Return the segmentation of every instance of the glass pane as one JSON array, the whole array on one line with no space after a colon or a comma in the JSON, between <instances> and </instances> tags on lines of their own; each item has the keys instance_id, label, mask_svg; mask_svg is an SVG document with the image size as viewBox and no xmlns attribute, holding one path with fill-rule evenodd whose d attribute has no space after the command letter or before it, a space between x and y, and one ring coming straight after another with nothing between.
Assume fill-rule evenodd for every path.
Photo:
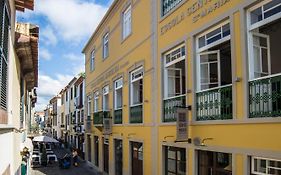
<instances>
[{"instance_id":1,"label":"glass pane","mask_svg":"<svg viewBox=\"0 0 281 175\"><path fill-rule=\"evenodd\" d=\"M281 2L280 0L273 0L264 5L264 11L265 11L279 4L280 6Z\"/></svg>"},{"instance_id":2,"label":"glass pane","mask_svg":"<svg viewBox=\"0 0 281 175\"><path fill-rule=\"evenodd\" d=\"M219 28L212 31L206 35L207 40L212 37L216 36L216 35L221 33L221 27L219 27Z\"/></svg>"},{"instance_id":3,"label":"glass pane","mask_svg":"<svg viewBox=\"0 0 281 175\"><path fill-rule=\"evenodd\" d=\"M167 166L168 170L168 171L175 172L176 172L176 161L172 159L168 159L168 168Z\"/></svg>"},{"instance_id":4,"label":"glass pane","mask_svg":"<svg viewBox=\"0 0 281 175\"><path fill-rule=\"evenodd\" d=\"M117 97L116 102L116 108L122 108L122 89L118 89L116 92L116 99Z\"/></svg>"},{"instance_id":5,"label":"glass pane","mask_svg":"<svg viewBox=\"0 0 281 175\"><path fill-rule=\"evenodd\" d=\"M254 162L257 164L256 167L257 169L256 170L257 172L266 173L266 160L260 159L259 159Z\"/></svg>"},{"instance_id":6,"label":"glass pane","mask_svg":"<svg viewBox=\"0 0 281 175\"><path fill-rule=\"evenodd\" d=\"M251 24L253 24L257 22L262 20L262 12L261 7L256 9L250 13L251 19Z\"/></svg>"},{"instance_id":7,"label":"glass pane","mask_svg":"<svg viewBox=\"0 0 281 175\"><path fill-rule=\"evenodd\" d=\"M176 159L176 152L174 151L172 151L168 149L168 158L175 159Z\"/></svg>"},{"instance_id":8,"label":"glass pane","mask_svg":"<svg viewBox=\"0 0 281 175\"><path fill-rule=\"evenodd\" d=\"M208 65L209 64L201 64L200 67L200 76L201 80L200 78L201 81L199 82L204 83L209 83L209 77L208 72L209 74Z\"/></svg>"},{"instance_id":9,"label":"glass pane","mask_svg":"<svg viewBox=\"0 0 281 175\"><path fill-rule=\"evenodd\" d=\"M254 57L254 68L255 72L257 75L255 76L256 78L262 76L260 75L261 71L261 67L260 54L260 49L259 47L255 47L255 45L253 49L254 53L253 51Z\"/></svg>"},{"instance_id":10,"label":"glass pane","mask_svg":"<svg viewBox=\"0 0 281 175\"><path fill-rule=\"evenodd\" d=\"M218 81L218 67L217 63L211 63L210 66L210 82L213 83L217 83Z\"/></svg>"},{"instance_id":11,"label":"glass pane","mask_svg":"<svg viewBox=\"0 0 281 175\"><path fill-rule=\"evenodd\" d=\"M177 171L179 175L185 175L186 169L186 162L182 161L177 161Z\"/></svg>"},{"instance_id":12,"label":"glass pane","mask_svg":"<svg viewBox=\"0 0 281 175\"><path fill-rule=\"evenodd\" d=\"M281 161L269 161L269 166L274 167L281 168Z\"/></svg>"},{"instance_id":13,"label":"glass pane","mask_svg":"<svg viewBox=\"0 0 281 175\"><path fill-rule=\"evenodd\" d=\"M208 39L207 40L207 44L210 44L222 38L221 34L218 34L212 38Z\"/></svg>"},{"instance_id":14,"label":"glass pane","mask_svg":"<svg viewBox=\"0 0 281 175\"><path fill-rule=\"evenodd\" d=\"M223 37L230 35L230 24L229 23L227 24L222 27Z\"/></svg>"},{"instance_id":15,"label":"glass pane","mask_svg":"<svg viewBox=\"0 0 281 175\"><path fill-rule=\"evenodd\" d=\"M265 19L280 12L281 12L281 6L278 6L264 13L264 17ZM279 1L280 3L280 0Z\"/></svg>"},{"instance_id":16,"label":"glass pane","mask_svg":"<svg viewBox=\"0 0 281 175\"><path fill-rule=\"evenodd\" d=\"M205 47L205 36L203 36L199 38L199 48L203 47L204 45Z\"/></svg>"},{"instance_id":17,"label":"glass pane","mask_svg":"<svg viewBox=\"0 0 281 175\"><path fill-rule=\"evenodd\" d=\"M279 170L271 168L267 169L270 171L268 173L271 175L281 175L281 171L279 168Z\"/></svg>"},{"instance_id":18,"label":"glass pane","mask_svg":"<svg viewBox=\"0 0 281 175\"><path fill-rule=\"evenodd\" d=\"M268 66L268 56L267 51L269 51L265 48L263 48L261 49L262 61L262 71L263 73L267 73L268 74L269 73Z\"/></svg>"}]
</instances>

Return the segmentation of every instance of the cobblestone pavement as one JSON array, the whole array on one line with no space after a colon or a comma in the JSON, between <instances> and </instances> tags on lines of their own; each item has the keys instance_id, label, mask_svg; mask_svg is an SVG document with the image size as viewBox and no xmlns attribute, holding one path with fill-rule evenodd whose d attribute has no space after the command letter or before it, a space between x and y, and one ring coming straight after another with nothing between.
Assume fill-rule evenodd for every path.
<instances>
[{"instance_id":1,"label":"cobblestone pavement","mask_svg":"<svg viewBox=\"0 0 281 175\"><path fill-rule=\"evenodd\" d=\"M63 169L59 168L58 163L53 164L46 167L41 167L31 168L31 175L98 175L102 174L100 173L84 161L83 160L79 160L79 166L77 167L72 166L68 169ZM69 151L62 149L56 149L58 150L54 150L54 152L58 158L62 157L67 153L69 153Z\"/></svg>"}]
</instances>

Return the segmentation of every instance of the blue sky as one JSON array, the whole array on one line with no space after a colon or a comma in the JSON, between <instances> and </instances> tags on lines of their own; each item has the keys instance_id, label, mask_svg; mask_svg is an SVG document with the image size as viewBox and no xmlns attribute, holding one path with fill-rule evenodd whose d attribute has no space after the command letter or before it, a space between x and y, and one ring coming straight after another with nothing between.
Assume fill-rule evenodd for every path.
<instances>
[{"instance_id":1,"label":"blue sky","mask_svg":"<svg viewBox=\"0 0 281 175\"><path fill-rule=\"evenodd\" d=\"M83 48L111 4L113 0L35 0L35 7L34 11L27 11L24 13L18 13L17 18L18 22L29 22L38 25L40 29L39 50L39 77L38 98L36 106L36 110L43 110L54 95L58 94L61 89L75 76L79 73L84 71L84 56L81 52Z\"/></svg>"}]
</instances>

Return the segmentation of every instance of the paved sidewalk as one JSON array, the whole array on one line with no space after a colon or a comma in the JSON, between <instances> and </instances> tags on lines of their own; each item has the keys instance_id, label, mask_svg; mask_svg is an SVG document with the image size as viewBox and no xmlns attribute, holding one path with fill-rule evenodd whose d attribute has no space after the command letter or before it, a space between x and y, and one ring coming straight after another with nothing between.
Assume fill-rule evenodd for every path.
<instances>
[{"instance_id":1,"label":"paved sidewalk","mask_svg":"<svg viewBox=\"0 0 281 175\"><path fill-rule=\"evenodd\" d=\"M80 175L78 174L85 175L100 175L103 173L100 173L93 167L88 164L87 161L81 160L80 158L79 162L79 166L77 167L72 166L68 169L60 169L58 163L53 164L46 167L31 168L31 175ZM71 153L70 150L62 149L55 149L53 150L57 157L58 158L60 158L64 156L65 154L70 153Z\"/></svg>"}]
</instances>

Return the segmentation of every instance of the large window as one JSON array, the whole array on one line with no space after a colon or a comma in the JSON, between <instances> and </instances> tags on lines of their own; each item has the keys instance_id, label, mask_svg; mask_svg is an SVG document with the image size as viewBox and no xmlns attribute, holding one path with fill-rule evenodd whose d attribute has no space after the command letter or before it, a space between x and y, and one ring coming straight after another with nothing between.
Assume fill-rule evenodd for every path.
<instances>
[{"instance_id":1,"label":"large window","mask_svg":"<svg viewBox=\"0 0 281 175\"><path fill-rule=\"evenodd\" d=\"M131 73L131 102L130 100L131 106L142 104L143 100L143 68L141 67L136 70L132 72Z\"/></svg>"},{"instance_id":2,"label":"large window","mask_svg":"<svg viewBox=\"0 0 281 175\"><path fill-rule=\"evenodd\" d=\"M130 80L130 123L142 123L143 121L142 117L143 109L142 102L143 104L143 68L141 67L131 72Z\"/></svg>"},{"instance_id":3,"label":"large window","mask_svg":"<svg viewBox=\"0 0 281 175\"><path fill-rule=\"evenodd\" d=\"M94 93L94 112L98 112L99 105L98 104L99 96L99 92L98 91Z\"/></svg>"},{"instance_id":4,"label":"large window","mask_svg":"<svg viewBox=\"0 0 281 175\"><path fill-rule=\"evenodd\" d=\"M93 71L95 68L95 51L94 49L91 53L90 62L90 71Z\"/></svg>"},{"instance_id":5,"label":"large window","mask_svg":"<svg viewBox=\"0 0 281 175\"><path fill-rule=\"evenodd\" d=\"M106 33L103 38L103 57L104 59L108 57L109 55L109 33Z\"/></svg>"},{"instance_id":6,"label":"large window","mask_svg":"<svg viewBox=\"0 0 281 175\"><path fill-rule=\"evenodd\" d=\"M197 103L197 116L196 120L219 120L232 119L232 75L231 56L230 25L229 21L224 21L218 25L204 32L197 37L197 44L196 51L197 55L196 59L197 91L196 95Z\"/></svg>"},{"instance_id":7,"label":"large window","mask_svg":"<svg viewBox=\"0 0 281 175\"><path fill-rule=\"evenodd\" d=\"M185 77L186 72L185 63L186 52L185 51L185 45L181 45L172 49L166 53L164 55L164 66L163 70L164 76L164 112L163 121L166 122L175 121L175 107L178 106L186 106L185 103L185 94L186 90Z\"/></svg>"},{"instance_id":8,"label":"large window","mask_svg":"<svg viewBox=\"0 0 281 175\"><path fill-rule=\"evenodd\" d=\"M91 96L88 96L87 99L87 116L91 116Z\"/></svg>"},{"instance_id":9,"label":"large window","mask_svg":"<svg viewBox=\"0 0 281 175\"><path fill-rule=\"evenodd\" d=\"M250 118L263 117L277 117L281 116L281 89L280 85L281 81L281 62L279 57L281 53L280 49L281 31L281 0L272 0L270 1L264 1L248 9L248 43L249 81L249 95Z\"/></svg>"},{"instance_id":10,"label":"large window","mask_svg":"<svg viewBox=\"0 0 281 175\"><path fill-rule=\"evenodd\" d=\"M115 175L122 175L123 173L123 147L122 140L116 139L114 139L115 156Z\"/></svg>"},{"instance_id":11,"label":"large window","mask_svg":"<svg viewBox=\"0 0 281 175\"><path fill-rule=\"evenodd\" d=\"M232 175L232 155L228 153L215 152L207 151L198 151L198 174L203 175L207 175L211 174L218 175Z\"/></svg>"},{"instance_id":12,"label":"large window","mask_svg":"<svg viewBox=\"0 0 281 175\"><path fill-rule=\"evenodd\" d=\"M103 111L108 111L109 109L109 103L108 105L109 101L109 86L105 86L103 89L103 97L102 95L103 99L102 97L103 104L103 108L102 106Z\"/></svg>"},{"instance_id":13,"label":"large window","mask_svg":"<svg viewBox=\"0 0 281 175\"><path fill-rule=\"evenodd\" d=\"M131 142L131 162L132 170L131 174L136 175L143 175L143 144L138 142Z\"/></svg>"},{"instance_id":14,"label":"large window","mask_svg":"<svg viewBox=\"0 0 281 175\"><path fill-rule=\"evenodd\" d=\"M164 146L165 158L165 175L185 175L186 173L186 151L184 148L172 147L168 146Z\"/></svg>"},{"instance_id":15,"label":"large window","mask_svg":"<svg viewBox=\"0 0 281 175\"><path fill-rule=\"evenodd\" d=\"M281 173L281 160L271 159L264 158L258 157L252 157L251 160L251 175L280 175Z\"/></svg>"},{"instance_id":16,"label":"large window","mask_svg":"<svg viewBox=\"0 0 281 175\"><path fill-rule=\"evenodd\" d=\"M123 78L121 78L117 80L114 83L114 123L117 124L121 124L122 122L122 111L123 99L122 101L123 95L122 89L123 87Z\"/></svg>"},{"instance_id":17,"label":"large window","mask_svg":"<svg viewBox=\"0 0 281 175\"><path fill-rule=\"evenodd\" d=\"M162 16L166 15L168 12L169 12L181 2L183 0L162 0Z\"/></svg>"},{"instance_id":18,"label":"large window","mask_svg":"<svg viewBox=\"0 0 281 175\"><path fill-rule=\"evenodd\" d=\"M132 5L128 6L126 10L123 13L123 39L125 39L129 34L130 36L131 30L131 6Z\"/></svg>"},{"instance_id":19,"label":"large window","mask_svg":"<svg viewBox=\"0 0 281 175\"><path fill-rule=\"evenodd\" d=\"M1 23L0 24L0 68L1 66L0 73L1 71L0 78L1 82L0 89L0 108L6 110L7 106L7 86L8 58L8 47L9 33L9 29L10 23L8 7L4 0L1 0L0 5L0 19Z\"/></svg>"}]
</instances>

